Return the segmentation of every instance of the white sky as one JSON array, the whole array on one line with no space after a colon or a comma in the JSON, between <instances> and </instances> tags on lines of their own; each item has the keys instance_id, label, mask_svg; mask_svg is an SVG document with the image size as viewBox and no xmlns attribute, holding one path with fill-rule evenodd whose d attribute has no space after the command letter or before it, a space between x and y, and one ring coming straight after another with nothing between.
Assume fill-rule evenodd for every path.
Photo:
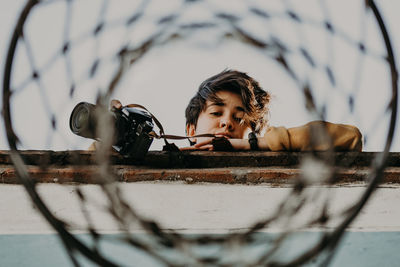
<instances>
[{"instance_id":1,"label":"white sky","mask_svg":"<svg viewBox=\"0 0 400 267\"><path fill-rule=\"evenodd\" d=\"M136 65L125 76L114 96L122 100L124 104L139 103L149 108L163 124L167 133L184 135L184 110L188 101L194 94L199 84L206 78L226 68L232 68L247 72L259 81L263 87L271 92L274 96L271 107L271 125L296 126L313 119L304 109L301 95L280 69L270 62L256 50L235 42L211 49L203 48L212 45L213 38L202 38L206 35L200 35L189 42L177 42L152 50ZM92 90L110 73L109 69L102 69L102 78L83 86L71 100L68 96L68 89L60 85L65 77L49 71L52 80L45 80L47 88L44 95L50 103L49 107L43 106L43 94L33 93L37 88L29 88L15 98L13 105L16 131L23 141L24 148L45 149L84 149L91 141L75 136L69 131L68 118L73 106L80 101L92 102L96 92ZM349 123L357 125L368 138L365 150L374 151L381 150L385 139L388 122L382 115L387 102L389 90L384 70L378 63L370 61L365 63L364 75L373 77L363 82L356 103L356 114L350 116L341 94L331 93L326 89L316 92L316 96L324 103L328 102L328 119L333 122ZM45 55L52 46L49 36L61 42L64 22L58 15L56 6L33 18L37 25L42 25L43 31L32 30L40 41L31 43L37 54ZM20 0L1 0L0 5L0 54L1 58L0 79L3 75L5 56L16 18L25 2ZM400 1L377 1L390 31L394 49L400 46L400 34L398 12L400 8ZM355 77L353 63L357 60L344 45L338 44L335 48L336 53L334 60L337 74L344 77L344 88L351 87L351 82L345 83ZM349 33L359 34L360 30L352 20L361 10L344 1L337 1L338 5L345 4L348 8L337 13L332 6L332 16L341 13L339 19ZM94 48L88 47L75 60L73 66L77 73L86 69L92 54L87 52ZM85 13L86 8L73 11L79 16L84 16L85 22L75 19L71 27L83 31L86 25L93 25L94 18ZM373 24L368 24L367 40L371 46L379 50L381 46L380 40L375 33ZM48 130L47 109L57 112L58 130L55 134ZM326 40L305 40L308 49L320 55L320 47L327 48ZM296 32L289 32L294 29L281 22L278 31L286 31L281 37L289 42L296 42ZM24 61L17 58L18 71L17 78L24 77ZM0 149L8 149L2 124L0 138ZM113 52L115 41L97 49L106 54L108 49ZM397 133L391 151L400 151L400 137ZM319 88L327 88L326 82L318 78L311 78ZM185 15L190 19L195 19L201 12L197 11ZM168 1L168 5L160 9L165 12L176 7ZM152 149L160 149L162 141L156 141ZM302 8L311 14L318 12L310 7ZM151 33L150 29L139 33L144 35ZM232 4L231 8L240 10L241 5L236 6ZM118 40L117 34L106 38ZM47 57L44 56L37 59L38 63ZM399 51L397 55L397 65L400 61ZM207 14L206 8L202 13ZM292 1L296 5L299 1Z\"/></svg>"}]
</instances>

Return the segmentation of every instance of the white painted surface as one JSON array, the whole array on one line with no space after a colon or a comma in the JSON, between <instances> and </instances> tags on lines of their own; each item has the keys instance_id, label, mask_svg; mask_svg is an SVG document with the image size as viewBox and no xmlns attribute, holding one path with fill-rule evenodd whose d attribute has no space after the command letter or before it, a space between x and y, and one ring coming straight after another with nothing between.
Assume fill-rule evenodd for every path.
<instances>
[{"instance_id":1,"label":"white painted surface","mask_svg":"<svg viewBox=\"0 0 400 267\"><path fill-rule=\"evenodd\" d=\"M125 183L119 184L125 198L135 209L140 215L157 220L164 229L174 229L184 232L196 232L200 233L211 232L224 232L228 231L246 229L259 220L270 216L286 198L291 191L291 188L274 187L263 185L236 185L204 184L158 183ZM24 188L18 185L0 185L0 234L14 234L53 233L52 229L32 205ZM400 231L400 185L385 185L377 190L360 214L348 230L353 231ZM323 199L329 195L331 205L330 211L338 214L357 200L365 189L362 184L358 185L335 187L314 187L308 190L310 200L303 212L287 221L290 227L297 227L317 214ZM38 189L45 201L56 215L70 223L75 231L79 232L85 230L85 221L80 208L75 186L51 184L39 184ZM99 187L94 185L79 185L92 204L88 208L98 230L102 232L118 232L118 226L102 208L108 205ZM282 231L286 229L285 221L281 221L272 225L264 231ZM133 224L132 231L141 231L139 226ZM331 222L328 228L334 227L337 222Z\"/></svg>"}]
</instances>

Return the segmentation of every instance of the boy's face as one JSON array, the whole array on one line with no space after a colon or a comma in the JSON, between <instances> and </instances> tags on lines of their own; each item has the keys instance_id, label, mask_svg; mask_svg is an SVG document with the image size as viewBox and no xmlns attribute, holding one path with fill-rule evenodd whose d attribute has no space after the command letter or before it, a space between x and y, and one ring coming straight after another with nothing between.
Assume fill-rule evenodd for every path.
<instances>
[{"instance_id":1,"label":"boy's face","mask_svg":"<svg viewBox=\"0 0 400 267\"><path fill-rule=\"evenodd\" d=\"M192 125L187 125L187 132L189 136L208 133L229 138L237 138L242 139L249 128L248 124L243 122L245 111L241 98L238 94L227 91L220 91L215 94L222 101L213 102L207 99L205 109L200 114L196 126Z\"/></svg>"}]
</instances>

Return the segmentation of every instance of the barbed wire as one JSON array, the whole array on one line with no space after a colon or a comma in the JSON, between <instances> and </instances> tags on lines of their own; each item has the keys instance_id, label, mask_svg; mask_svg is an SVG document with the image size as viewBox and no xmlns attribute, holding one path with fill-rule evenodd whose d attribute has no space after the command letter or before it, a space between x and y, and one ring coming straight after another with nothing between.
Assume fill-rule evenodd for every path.
<instances>
[{"instance_id":1,"label":"barbed wire","mask_svg":"<svg viewBox=\"0 0 400 267\"><path fill-rule=\"evenodd\" d=\"M390 39L381 15L373 0L366 1L361 12L360 34L359 39L347 33L331 16L330 1L312 1L322 16L318 18L308 15L291 1L273 1L269 4L259 1L233 1L229 6L214 1L196 0L177 1L163 6L172 8L160 11L157 7L158 1L132 1L126 7L115 1L105 0L96 3L68 0L48 1L28 0L20 15L13 33L6 60L3 84L3 113L12 160L18 175L35 205L60 236L74 266L80 266L77 255L81 254L100 266L114 266L119 265L101 253L100 242L109 242L107 237L99 233L92 217L91 204L106 210L117 224L122 234L116 241L129 247L139 250L167 266L208 265L225 266L238 265L298 266L318 257L320 263L328 264L344 231L359 213L380 181L393 137L397 111L397 70ZM96 93L97 104L106 107L111 97L128 71L153 49L181 41L196 40L196 33L208 33L214 47L233 41L244 43L281 68L304 96L306 109L318 119L326 120L332 91L345 96L350 113L355 113L355 105L366 75L362 71L366 61L371 60L377 61L390 71L386 74L391 80L391 95L376 122L370 125L372 129L381 123L381 117L388 113L389 119L383 153L374 160L366 179L368 185L360 200L348 206L346 210L335 214L331 212L331 195L329 186L316 190L309 186L323 182L334 184L337 170L333 150L307 157L302 163L317 167L322 165L325 172L310 174L305 167L287 197L276 208L273 214L249 226L246 230L224 235L205 235L188 236L173 230L165 231L159 223L143 218L123 196L114 171L110 168L109 151L111 140L99 149L97 155L99 170L97 180L108 203L103 207L88 197L78 186L76 191L86 223L84 227L91 236L93 245L86 244L73 235L65 222L55 216L42 199L19 153L22 132L15 133L13 98L32 90L32 85L39 91L40 103L34 103L43 107L50 126L46 141L51 140L52 132L62 132L56 110L68 109L68 101L57 107L53 105L47 80L55 76L53 69L61 67L64 71L63 78L57 81L63 90L63 96L68 96L70 100L85 92L87 85ZM53 6L53 15L63 10L64 14L63 27L59 34L56 49L43 56L41 36L30 27L40 15ZM299 255L285 261L279 258L279 250L298 230L334 224L333 231L323 231L318 240ZM351 86L347 87L334 61L338 59L333 42L339 42L348 46L357 57ZM384 44L384 49L378 49L367 42L367 24L374 19ZM320 58L319 51L308 49L315 44L306 32L310 29L319 33L326 41L325 47L320 47L326 59ZM257 232L277 224L285 230L269 240L259 240ZM253 258L244 259L233 252L250 250L256 243L261 249ZM305 222L299 219L315 202L317 198L322 204ZM130 231L136 223L149 234L144 240ZM317 97L319 77L329 89L322 99ZM78 10L84 11L83 17L94 22L87 25L79 25ZM121 39L107 39L107 34L119 31ZM294 31L294 35L284 33L285 23ZM213 247L212 253L200 253L202 247ZM314 139L325 132L317 129L312 135ZM92 55L88 61L82 60L89 50ZM21 63L29 69L20 75ZM45 24L38 23L38 29L46 28ZM119 11L112 16L111 11L119 7ZM313 180L310 176L319 176L319 181ZM92 48L80 51L85 45ZM203 14L197 17L192 14Z\"/></svg>"}]
</instances>

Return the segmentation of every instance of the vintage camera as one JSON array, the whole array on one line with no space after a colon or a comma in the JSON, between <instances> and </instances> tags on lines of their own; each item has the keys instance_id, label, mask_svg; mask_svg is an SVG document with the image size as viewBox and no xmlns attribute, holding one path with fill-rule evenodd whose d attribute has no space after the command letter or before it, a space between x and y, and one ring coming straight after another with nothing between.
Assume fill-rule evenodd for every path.
<instances>
[{"instance_id":1,"label":"vintage camera","mask_svg":"<svg viewBox=\"0 0 400 267\"><path fill-rule=\"evenodd\" d=\"M109 112L101 112L101 110L98 106L85 102L81 102L75 106L70 117L70 128L73 133L82 137L89 138L101 141L99 135L98 123L99 113L111 117L107 118L112 122L114 128L113 147L123 156L135 159L143 159L148 151L154 137L148 134L153 130L154 125L153 124L151 115L142 109L132 108L113 109Z\"/></svg>"}]
</instances>

